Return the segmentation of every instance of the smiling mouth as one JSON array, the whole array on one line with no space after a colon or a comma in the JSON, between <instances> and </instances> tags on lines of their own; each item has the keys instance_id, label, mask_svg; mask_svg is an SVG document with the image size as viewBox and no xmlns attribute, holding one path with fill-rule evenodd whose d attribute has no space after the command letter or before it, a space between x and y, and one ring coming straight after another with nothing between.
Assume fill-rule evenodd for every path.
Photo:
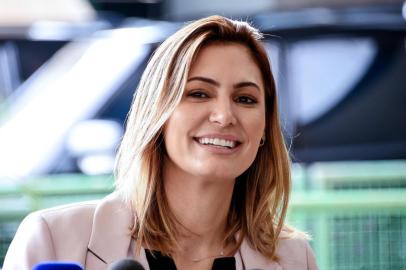
<instances>
[{"instance_id":1,"label":"smiling mouth","mask_svg":"<svg viewBox=\"0 0 406 270\"><path fill-rule=\"evenodd\" d=\"M210 145L223 148L232 149L236 147L240 144L242 144L240 142L232 140L228 140L219 138L208 138L202 137L200 138L194 138L199 144L206 145Z\"/></svg>"}]
</instances>

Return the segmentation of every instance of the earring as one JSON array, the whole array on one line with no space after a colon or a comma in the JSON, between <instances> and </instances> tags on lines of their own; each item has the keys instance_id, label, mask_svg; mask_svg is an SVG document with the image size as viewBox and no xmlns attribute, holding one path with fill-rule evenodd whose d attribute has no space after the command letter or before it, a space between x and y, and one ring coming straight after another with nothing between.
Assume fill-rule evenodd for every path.
<instances>
[{"instance_id":1,"label":"earring","mask_svg":"<svg viewBox=\"0 0 406 270\"><path fill-rule=\"evenodd\" d=\"M265 133L261 138L259 146L263 146L265 143Z\"/></svg>"}]
</instances>

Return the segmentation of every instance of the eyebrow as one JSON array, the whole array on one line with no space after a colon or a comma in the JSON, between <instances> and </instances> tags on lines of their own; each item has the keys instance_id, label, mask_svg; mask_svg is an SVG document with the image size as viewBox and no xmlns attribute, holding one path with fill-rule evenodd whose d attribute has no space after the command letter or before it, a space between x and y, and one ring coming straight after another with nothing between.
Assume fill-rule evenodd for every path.
<instances>
[{"instance_id":1,"label":"eyebrow","mask_svg":"<svg viewBox=\"0 0 406 270\"><path fill-rule=\"evenodd\" d=\"M196 81L200 81L219 87L220 85L220 83L210 78L200 76L197 76L189 78L187 82ZM235 89L236 88L253 87L257 89L259 92L260 88L256 83L249 81L244 81L233 85Z\"/></svg>"},{"instance_id":2,"label":"eyebrow","mask_svg":"<svg viewBox=\"0 0 406 270\"><path fill-rule=\"evenodd\" d=\"M220 86L220 83L210 78L200 76L197 76L189 78L187 82L196 81L201 81L206 83L211 84L215 86Z\"/></svg>"},{"instance_id":3,"label":"eyebrow","mask_svg":"<svg viewBox=\"0 0 406 270\"><path fill-rule=\"evenodd\" d=\"M235 88L253 87L257 89L259 92L260 90L259 86L255 83L250 81L244 81L246 82L241 82L234 85Z\"/></svg>"}]
</instances>

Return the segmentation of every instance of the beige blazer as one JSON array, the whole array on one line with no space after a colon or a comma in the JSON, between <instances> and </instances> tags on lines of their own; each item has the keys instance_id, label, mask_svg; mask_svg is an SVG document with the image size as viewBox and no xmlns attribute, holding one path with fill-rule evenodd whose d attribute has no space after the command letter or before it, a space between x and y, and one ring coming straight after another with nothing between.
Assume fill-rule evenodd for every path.
<instances>
[{"instance_id":1,"label":"beige blazer","mask_svg":"<svg viewBox=\"0 0 406 270\"><path fill-rule=\"evenodd\" d=\"M4 261L3 270L31 270L35 264L45 261L71 261L80 263L88 270L97 270L106 269L109 263L127 257L131 241L130 232L133 222L133 216L131 210L114 193L99 201L85 202L58 207L35 212L27 216L20 225L16 234L9 248ZM250 269L283 270L317 270L313 253L306 240L297 238L281 240L277 250L280 260L279 262L270 261L249 246L247 241L243 242L239 251L235 256L238 270ZM137 260L148 270L149 268L143 249Z\"/></svg>"}]
</instances>

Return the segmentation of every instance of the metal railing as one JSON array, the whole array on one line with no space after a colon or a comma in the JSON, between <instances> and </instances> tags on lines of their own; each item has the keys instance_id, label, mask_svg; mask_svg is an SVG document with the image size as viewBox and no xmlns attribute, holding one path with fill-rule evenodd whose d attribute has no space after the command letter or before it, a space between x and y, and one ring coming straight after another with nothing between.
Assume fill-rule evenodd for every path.
<instances>
[{"instance_id":1,"label":"metal railing","mask_svg":"<svg viewBox=\"0 0 406 270\"><path fill-rule=\"evenodd\" d=\"M406 269L406 161L402 160L395 161L370 161L315 163L308 166L297 166L294 175L296 174L294 181L300 180L301 185L297 185L292 195L289 216L290 223L298 228L309 232L313 237L312 245L316 254L320 269L335 270L380 269Z\"/></svg>"},{"instance_id":2,"label":"metal railing","mask_svg":"<svg viewBox=\"0 0 406 270\"><path fill-rule=\"evenodd\" d=\"M313 239L311 243L315 252L320 269L337 270L376 269L406 269L406 189L396 190L367 191L363 190L347 191L331 191L295 192L292 197L288 219L291 224L296 227L310 233Z\"/></svg>"}]
</instances>

